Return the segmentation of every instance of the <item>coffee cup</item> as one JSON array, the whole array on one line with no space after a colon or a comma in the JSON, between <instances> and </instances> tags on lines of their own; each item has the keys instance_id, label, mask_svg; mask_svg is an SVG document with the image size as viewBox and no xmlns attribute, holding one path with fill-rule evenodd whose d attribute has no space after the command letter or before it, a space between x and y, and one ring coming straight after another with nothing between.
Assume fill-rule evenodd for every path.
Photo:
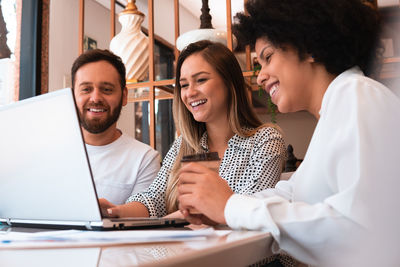
<instances>
[{"instance_id":1,"label":"coffee cup","mask_svg":"<svg viewBox=\"0 0 400 267\"><path fill-rule=\"evenodd\" d=\"M219 157L217 152L209 152L205 153L200 153L183 156L182 160L181 161L182 167L186 164L191 162L195 162L204 166L217 173L219 172L220 160L221 160ZM199 210L193 209L189 209L190 214L200 214Z\"/></svg>"}]
</instances>

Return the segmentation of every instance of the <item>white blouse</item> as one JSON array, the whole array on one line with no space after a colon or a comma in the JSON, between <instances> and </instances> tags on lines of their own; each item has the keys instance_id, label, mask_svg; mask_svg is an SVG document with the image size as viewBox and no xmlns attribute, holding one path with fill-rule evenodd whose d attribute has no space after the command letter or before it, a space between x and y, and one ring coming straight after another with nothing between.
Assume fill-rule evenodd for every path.
<instances>
[{"instance_id":1,"label":"white blouse","mask_svg":"<svg viewBox=\"0 0 400 267\"><path fill-rule=\"evenodd\" d=\"M369 239L361 244L359 237L367 238L371 232L365 232L367 228L373 233L388 225L384 216L391 213L384 211L387 207L392 212L399 213L399 201L390 202L390 191L399 187L398 155L400 148L400 101L390 90L381 84L364 76L358 68L353 68L336 77L329 86L323 98L319 120L303 162L290 180L278 182L276 188L257 193L257 198L239 195L234 195L229 199L225 208L225 217L228 225L234 228L241 228L270 231L281 249L303 262L318 266L366 266L351 261L360 260L364 257L370 259L370 255L355 255ZM399 236L398 228L392 234ZM372 254L378 252L370 246ZM388 185L393 185L394 189L387 189ZM386 240L391 238L385 235Z\"/></svg>"}]
</instances>

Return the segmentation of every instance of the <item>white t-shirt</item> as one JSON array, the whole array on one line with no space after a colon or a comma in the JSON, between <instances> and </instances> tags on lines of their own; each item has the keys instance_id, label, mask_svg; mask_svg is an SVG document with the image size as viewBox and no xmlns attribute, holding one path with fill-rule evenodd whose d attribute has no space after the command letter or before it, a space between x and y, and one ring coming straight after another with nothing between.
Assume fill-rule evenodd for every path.
<instances>
[{"instance_id":1,"label":"white t-shirt","mask_svg":"<svg viewBox=\"0 0 400 267\"><path fill-rule=\"evenodd\" d=\"M143 191L150 185L156 176L160 168L160 163L159 154L149 146L136 140L128 135L122 134L118 139L108 145L100 146L95 146L86 144L89 159L96 187L96 190L99 198L104 198L117 205L122 204L133 194Z\"/></svg>"},{"instance_id":2,"label":"white t-shirt","mask_svg":"<svg viewBox=\"0 0 400 267\"><path fill-rule=\"evenodd\" d=\"M384 247L381 252L376 250L392 238L393 244L399 235L399 229L392 221L399 222L399 215L391 215L400 213L398 196L399 190L400 116L400 100L387 88L381 84L364 76L358 68L353 68L336 77L329 86L323 98L319 120L303 162L298 169L288 181L280 181L275 188L258 193L257 198L235 194L228 201L224 212L227 223L233 228L241 228L270 231L281 248L299 260L317 266L393 266L384 264L391 246ZM358 251L363 251L363 246L371 251L359 256ZM374 256L378 264L370 262ZM373 235L379 239L368 239ZM365 263L361 265L354 263L359 261Z\"/></svg>"}]
</instances>

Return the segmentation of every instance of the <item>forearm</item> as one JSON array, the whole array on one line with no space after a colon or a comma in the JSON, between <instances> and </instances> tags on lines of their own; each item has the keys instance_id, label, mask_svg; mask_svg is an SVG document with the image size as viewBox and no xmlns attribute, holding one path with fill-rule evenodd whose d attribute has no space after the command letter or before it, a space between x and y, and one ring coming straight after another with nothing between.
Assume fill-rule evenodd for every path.
<instances>
[{"instance_id":1,"label":"forearm","mask_svg":"<svg viewBox=\"0 0 400 267\"><path fill-rule=\"evenodd\" d=\"M115 212L118 217L150 217L149 212L146 206L139 202L132 202L117 206L111 209L113 214Z\"/></svg>"}]
</instances>

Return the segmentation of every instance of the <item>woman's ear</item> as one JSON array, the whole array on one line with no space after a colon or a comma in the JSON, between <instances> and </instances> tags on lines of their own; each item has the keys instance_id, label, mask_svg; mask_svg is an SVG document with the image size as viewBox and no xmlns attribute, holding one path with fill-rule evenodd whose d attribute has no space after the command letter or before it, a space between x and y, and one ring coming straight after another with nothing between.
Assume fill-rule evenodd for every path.
<instances>
[{"instance_id":1,"label":"woman's ear","mask_svg":"<svg viewBox=\"0 0 400 267\"><path fill-rule=\"evenodd\" d=\"M306 57L306 61L311 63L315 63L314 57L312 55L308 54Z\"/></svg>"}]
</instances>

